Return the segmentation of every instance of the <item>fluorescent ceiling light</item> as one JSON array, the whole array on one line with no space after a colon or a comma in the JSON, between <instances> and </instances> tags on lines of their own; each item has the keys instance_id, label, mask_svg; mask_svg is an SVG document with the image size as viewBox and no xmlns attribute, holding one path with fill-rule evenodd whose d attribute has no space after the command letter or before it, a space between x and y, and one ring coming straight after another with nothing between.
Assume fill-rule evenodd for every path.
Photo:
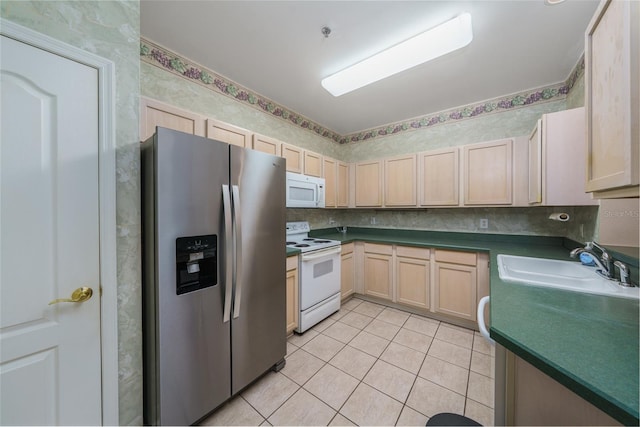
<instances>
[{"instance_id":1,"label":"fluorescent ceiling light","mask_svg":"<svg viewBox=\"0 0 640 427\"><path fill-rule=\"evenodd\" d=\"M473 39L470 13L464 13L453 19L383 51L322 80L321 85L334 96L339 96L418 65L468 45Z\"/></svg>"}]
</instances>

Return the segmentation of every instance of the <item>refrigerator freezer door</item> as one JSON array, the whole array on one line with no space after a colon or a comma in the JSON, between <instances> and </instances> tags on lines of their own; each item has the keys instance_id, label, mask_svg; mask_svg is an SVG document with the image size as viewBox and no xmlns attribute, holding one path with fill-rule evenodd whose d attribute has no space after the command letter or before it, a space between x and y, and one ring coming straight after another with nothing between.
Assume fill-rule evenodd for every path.
<instances>
[{"instance_id":1,"label":"refrigerator freezer door","mask_svg":"<svg viewBox=\"0 0 640 427\"><path fill-rule=\"evenodd\" d=\"M158 127L155 141L156 175L155 199L156 279L157 330L156 353L158 357L155 374L158 378L159 416L156 421L164 425L187 425L195 422L226 400L230 395L230 323L223 323L223 311L225 287L226 261L223 249L226 245L224 229L222 185L228 185L229 145ZM179 295L176 294L176 239L184 236L217 235L217 280L214 286Z\"/></svg>"},{"instance_id":2,"label":"refrigerator freezer door","mask_svg":"<svg viewBox=\"0 0 640 427\"><path fill-rule=\"evenodd\" d=\"M241 298L241 304L237 305L231 322L232 338L231 343L232 365L232 394L235 394L283 359L286 353L286 302L285 287L286 263L285 226L286 222L285 201L285 160L279 157L231 146L231 185L238 187L240 203L234 206L241 219L241 230L236 229L236 242L241 239L242 253L236 252L236 276L243 282L235 285L236 298Z\"/></svg>"}]
</instances>

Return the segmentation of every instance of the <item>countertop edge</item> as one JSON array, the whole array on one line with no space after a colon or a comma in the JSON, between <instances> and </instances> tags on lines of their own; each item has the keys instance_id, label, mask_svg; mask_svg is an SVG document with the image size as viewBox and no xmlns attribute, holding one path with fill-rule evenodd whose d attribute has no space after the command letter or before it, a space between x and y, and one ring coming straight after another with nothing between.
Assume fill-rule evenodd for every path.
<instances>
[{"instance_id":1,"label":"countertop edge","mask_svg":"<svg viewBox=\"0 0 640 427\"><path fill-rule=\"evenodd\" d=\"M601 395L595 392L587 386L544 360L544 358L536 355L533 351L523 348L507 337L503 336L500 332L490 328L490 335L496 342L535 367L548 376L553 379L612 417L624 425L640 425L640 419L624 409L625 405L620 401L612 402L610 398Z\"/></svg>"}]
</instances>

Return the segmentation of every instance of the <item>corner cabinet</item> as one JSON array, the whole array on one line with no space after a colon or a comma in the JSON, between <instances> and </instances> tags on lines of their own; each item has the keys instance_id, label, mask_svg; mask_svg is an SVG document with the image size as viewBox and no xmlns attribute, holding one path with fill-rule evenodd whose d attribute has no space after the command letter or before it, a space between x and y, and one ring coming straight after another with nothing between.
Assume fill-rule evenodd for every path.
<instances>
[{"instance_id":1,"label":"corner cabinet","mask_svg":"<svg viewBox=\"0 0 640 427\"><path fill-rule=\"evenodd\" d=\"M287 257L286 262L286 331L287 335L291 334L298 326L299 306L298 288L299 284L298 267L298 255Z\"/></svg>"},{"instance_id":2,"label":"corner cabinet","mask_svg":"<svg viewBox=\"0 0 640 427\"><path fill-rule=\"evenodd\" d=\"M586 190L594 193L595 198L638 197L640 193L639 189L640 87L640 3L633 1L602 0L587 29L585 37L585 98L587 131L586 182Z\"/></svg>"},{"instance_id":3,"label":"corner cabinet","mask_svg":"<svg viewBox=\"0 0 640 427\"><path fill-rule=\"evenodd\" d=\"M467 145L463 146L463 169L464 205L509 205L513 203L513 139L505 139L484 143Z\"/></svg>"},{"instance_id":4,"label":"corner cabinet","mask_svg":"<svg viewBox=\"0 0 640 427\"><path fill-rule=\"evenodd\" d=\"M585 164L574 160L586 157L584 125L585 111L583 107L574 109L545 114L538 121L528 140L528 204L533 205L558 206L569 206L592 205L599 203L584 191Z\"/></svg>"}]
</instances>

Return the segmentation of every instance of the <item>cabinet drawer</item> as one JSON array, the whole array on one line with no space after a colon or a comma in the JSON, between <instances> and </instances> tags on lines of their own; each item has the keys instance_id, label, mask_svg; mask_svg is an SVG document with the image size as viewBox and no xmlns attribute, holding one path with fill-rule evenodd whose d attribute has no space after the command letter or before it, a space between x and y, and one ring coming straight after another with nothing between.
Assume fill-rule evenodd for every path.
<instances>
[{"instance_id":1,"label":"cabinet drawer","mask_svg":"<svg viewBox=\"0 0 640 427\"><path fill-rule=\"evenodd\" d=\"M397 257L398 256L420 259L429 259L430 255L429 249L425 248L399 246L398 246L397 245L396 250Z\"/></svg>"},{"instance_id":2,"label":"cabinet drawer","mask_svg":"<svg viewBox=\"0 0 640 427\"><path fill-rule=\"evenodd\" d=\"M349 243L347 244L343 244L341 247L341 254L344 255L351 253L354 251L354 245L353 243Z\"/></svg>"},{"instance_id":3,"label":"cabinet drawer","mask_svg":"<svg viewBox=\"0 0 640 427\"><path fill-rule=\"evenodd\" d=\"M364 245L364 249L365 253L374 253L388 255L392 255L392 249L393 249L391 245L376 244L370 243L365 243Z\"/></svg>"},{"instance_id":4,"label":"cabinet drawer","mask_svg":"<svg viewBox=\"0 0 640 427\"><path fill-rule=\"evenodd\" d=\"M442 250L435 250L435 258L437 262L445 262L449 263L466 265L475 266L477 262L477 254L475 253L454 251Z\"/></svg>"},{"instance_id":5,"label":"cabinet drawer","mask_svg":"<svg viewBox=\"0 0 640 427\"><path fill-rule=\"evenodd\" d=\"M296 255L292 256L287 257L286 264L286 271L289 271L297 268L298 266L298 256Z\"/></svg>"}]
</instances>

